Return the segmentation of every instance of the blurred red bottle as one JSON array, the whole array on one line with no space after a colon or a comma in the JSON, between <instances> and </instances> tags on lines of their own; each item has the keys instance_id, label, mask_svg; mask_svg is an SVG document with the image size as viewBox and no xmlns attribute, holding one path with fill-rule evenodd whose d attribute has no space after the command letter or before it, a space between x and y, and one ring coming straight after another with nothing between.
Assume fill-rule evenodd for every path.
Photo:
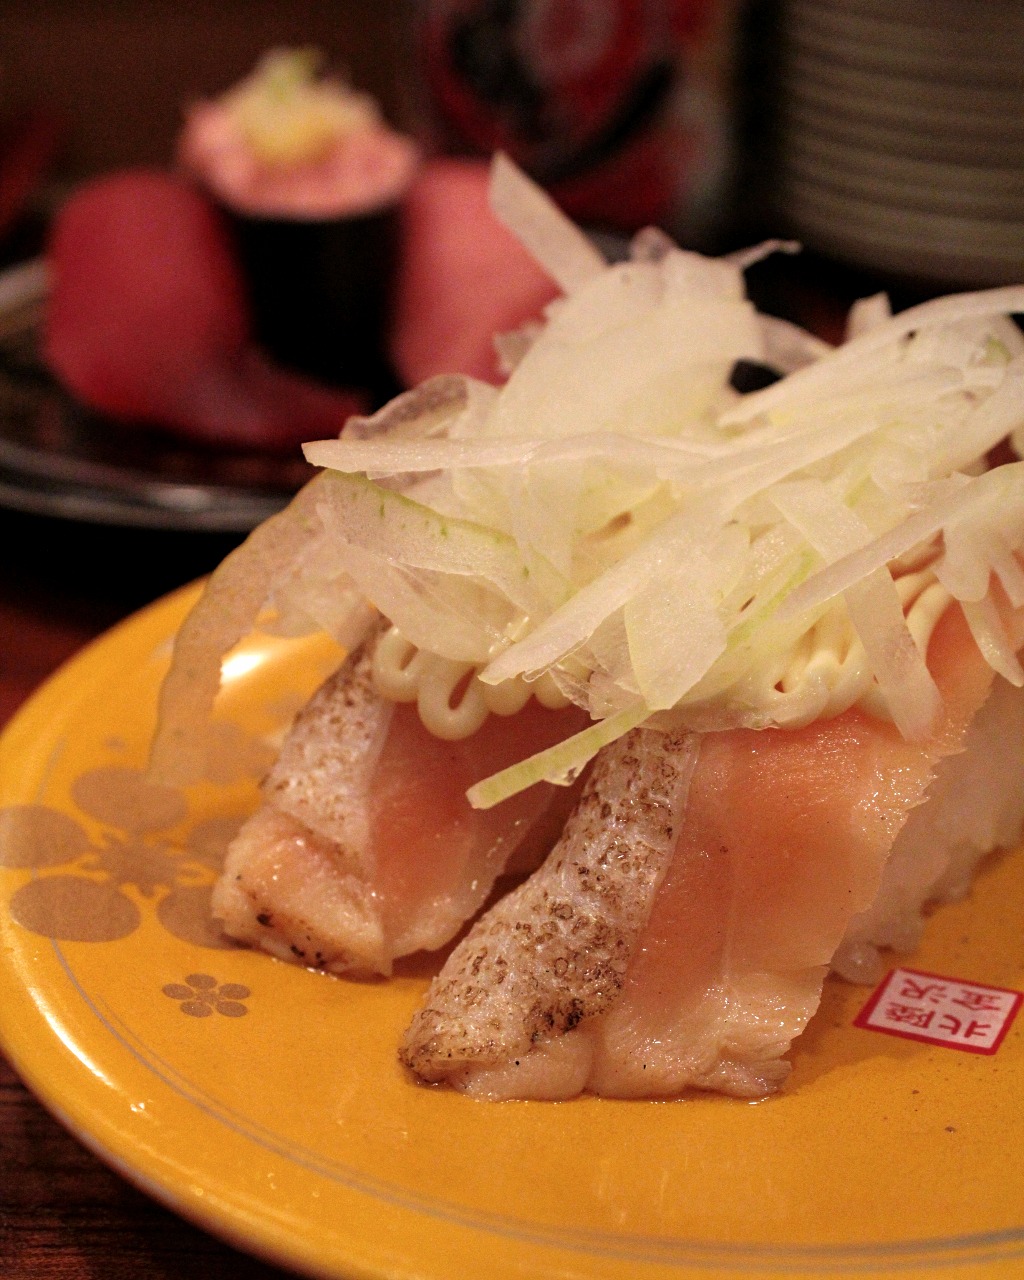
<instances>
[{"instance_id":1,"label":"blurred red bottle","mask_svg":"<svg viewBox=\"0 0 1024 1280\"><path fill-rule=\"evenodd\" d=\"M730 164L728 86L733 0L421 0L417 39L426 95L425 112L434 144L443 150L484 155L503 149L549 190L571 216L589 225L627 233L647 224L661 225L690 243L707 238L719 217Z\"/></svg>"}]
</instances>

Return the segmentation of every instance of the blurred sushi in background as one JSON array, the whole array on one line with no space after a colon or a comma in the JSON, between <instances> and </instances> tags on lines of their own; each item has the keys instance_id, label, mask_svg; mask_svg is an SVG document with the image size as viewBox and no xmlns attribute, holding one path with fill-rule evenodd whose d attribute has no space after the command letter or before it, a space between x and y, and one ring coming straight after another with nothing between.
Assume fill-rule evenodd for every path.
<instances>
[{"instance_id":1,"label":"blurred sushi in background","mask_svg":"<svg viewBox=\"0 0 1024 1280\"><path fill-rule=\"evenodd\" d=\"M334 385L364 387L378 400L396 389L384 345L396 251L396 213L417 172L421 156L414 141L387 125L375 100L336 78L320 77L321 56L314 49L268 51L251 74L220 97L192 105L179 144L179 163L217 200L232 222L250 294L257 339L280 363Z\"/></svg>"}]
</instances>

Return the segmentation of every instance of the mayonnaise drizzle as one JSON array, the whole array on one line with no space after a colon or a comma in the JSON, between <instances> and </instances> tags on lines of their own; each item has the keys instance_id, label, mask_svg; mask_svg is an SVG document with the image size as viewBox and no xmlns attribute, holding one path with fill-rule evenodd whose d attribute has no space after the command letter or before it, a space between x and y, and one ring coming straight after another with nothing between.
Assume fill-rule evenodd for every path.
<instances>
[{"instance_id":1,"label":"mayonnaise drizzle","mask_svg":"<svg viewBox=\"0 0 1024 1280\"><path fill-rule=\"evenodd\" d=\"M748 674L732 692L750 707L763 711L767 722L796 728L816 720L831 718L856 705L875 718L891 720L889 709L875 680L863 645L855 632L840 599L780 658L771 658ZM893 575L911 635L920 653L925 656L934 627L953 598L937 580L932 569L927 566Z\"/></svg>"},{"instance_id":2,"label":"mayonnaise drizzle","mask_svg":"<svg viewBox=\"0 0 1024 1280\"><path fill-rule=\"evenodd\" d=\"M836 716L855 704L879 719L891 719L862 645L840 601L832 606L784 654L777 653L747 674L731 692L750 708L765 712L765 722L794 727ZM393 626L383 633L375 648L372 667L374 686L383 697L395 702L416 702L422 723L435 737L452 741L472 736L491 713L507 717L516 713L533 697L544 707L560 710L571 703L548 672L529 682L520 676L494 685L482 683L473 664L444 658L416 647ZM898 574L895 579L911 635L923 656L937 622L952 600L928 566Z\"/></svg>"},{"instance_id":3,"label":"mayonnaise drizzle","mask_svg":"<svg viewBox=\"0 0 1024 1280\"><path fill-rule=\"evenodd\" d=\"M372 673L375 687L382 696L396 702L416 702L421 720L430 733L443 740L459 740L470 736L479 729L490 713L508 717L522 709L533 695L541 705L551 709L562 709L571 703L547 672L531 683L520 677L494 685L484 684L477 676L474 664L447 659L418 648L392 626L381 636L374 650Z\"/></svg>"}]
</instances>

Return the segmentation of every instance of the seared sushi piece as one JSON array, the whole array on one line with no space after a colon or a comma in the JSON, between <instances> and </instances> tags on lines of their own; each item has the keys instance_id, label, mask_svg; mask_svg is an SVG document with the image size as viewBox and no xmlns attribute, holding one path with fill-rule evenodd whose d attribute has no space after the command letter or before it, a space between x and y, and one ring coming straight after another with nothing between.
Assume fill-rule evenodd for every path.
<instances>
[{"instance_id":1,"label":"seared sushi piece","mask_svg":"<svg viewBox=\"0 0 1024 1280\"><path fill-rule=\"evenodd\" d=\"M427 664L454 665L500 704L510 689L549 681L580 715L545 743L526 709L438 739L375 669L381 641L323 693L300 721L220 888L221 912L237 935L325 968L383 972L406 947L435 946L482 903L492 879L492 856L452 840L443 810L490 842L484 814L514 815L539 786L574 784L594 761L581 802L542 868L485 914L450 956L406 1035L401 1056L413 1074L485 1097L674 1096L693 1086L751 1098L776 1090L787 1075L786 1051L815 1011L829 966L863 976L927 905L962 885L979 853L1020 830L1020 738L1024 596L1024 463L998 460L1024 449L1024 339L1007 315L1024 308L1024 287L938 300L893 317L878 298L851 316L851 340L834 350L755 312L743 294L742 268L765 250L716 261L680 251L656 232L636 237L628 260L610 266L544 198L499 161L493 194L565 293L544 320L501 344L509 378L502 386L438 379L306 453L327 471L219 571L176 645L153 763L171 762L216 696L218 659L281 594L337 636L340 595L382 613ZM759 391L739 395L730 378L738 360L789 371ZM977 791L968 823L947 819L966 787ZM974 788L993 753L1006 763L993 787Z\"/></svg>"},{"instance_id":2,"label":"seared sushi piece","mask_svg":"<svg viewBox=\"0 0 1024 1280\"><path fill-rule=\"evenodd\" d=\"M583 1090L616 1097L674 1096L693 1086L751 1098L777 1091L791 1069L783 1056L818 1007L823 980L836 954L893 942L891 919L919 925L922 908L968 874L964 856L1019 838L1024 811L1024 693L992 675L971 639L959 607L948 608L930 642L928 663L944 698L944 716L926 742L908 743L893 726L856 710L797 729L673 735L642 728L601 752L578 808L544 866L480 920L434 980L402 1043L401 1058L422 1081L445 1081L480 1098L566 1098ZM969 791L993 760L1001 758L996 784L972 805ZM973 819L957 825L957 813L965 803Z\"/></svg>"},{"instance_id":3,"label":"seared sushi piece","mask_svg":"<svg viewBox=\"0 0 1024 1280\"><path fill-rule=\"evenodd\" d=\"M390 702L375 688L372 663L381 628L317 692L298 717L262 789L264 803L234 838L214 894L213 909L229 936L298 963L338 973L389 973L396 957L445 945L479 909L504 871L533 869L557 838L577 792L543 784L497 810L473 810L464 794L480 778L573 732L585 719L577 708L549 709L532 700L511 718L492 716L470 737L443 743L425 728L415 704Z\"/></svg>"}]
</instances>

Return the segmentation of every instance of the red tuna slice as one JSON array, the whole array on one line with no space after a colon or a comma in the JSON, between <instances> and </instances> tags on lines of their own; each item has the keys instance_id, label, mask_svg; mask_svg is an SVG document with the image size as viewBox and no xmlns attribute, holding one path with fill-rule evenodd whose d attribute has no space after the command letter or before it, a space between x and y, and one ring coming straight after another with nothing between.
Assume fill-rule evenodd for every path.
<instances>
[{"instance_id":1,"label":"red tuna slice","mask_svg":"<svg viewBox=\"0 0 1024 1280\"><path fill-rule=\"evenodd\" d=\"M461 373L491 381L499 379L499 369L493 346L494 334L509 331L536 317L559 292L557 286L491 212L488 201L489 165L483 162L443 159L428 162L412 185L402 211L400 271L395 302L391 354L402 380L410 385L442 372Z\"/></svg>"},{"instance_id":2,"label":"red tuna slice","mask_svg":"<svg viewBox=\"0 0 1024 1280\"><path fill-rule=\"evenodd\" d=\"M187 179L161 171L133 170L102 178L83 187L67 202L55 222L48 252L55 279L44 338L44 355L52 371L83 403L117 420L157 424L203 442L284 450L313 437L337 434L349 414L365 406L356 395L332 392L272 365L252 343L245 291L226 228L217 212Z\"/></svg>"}]
</instances>

